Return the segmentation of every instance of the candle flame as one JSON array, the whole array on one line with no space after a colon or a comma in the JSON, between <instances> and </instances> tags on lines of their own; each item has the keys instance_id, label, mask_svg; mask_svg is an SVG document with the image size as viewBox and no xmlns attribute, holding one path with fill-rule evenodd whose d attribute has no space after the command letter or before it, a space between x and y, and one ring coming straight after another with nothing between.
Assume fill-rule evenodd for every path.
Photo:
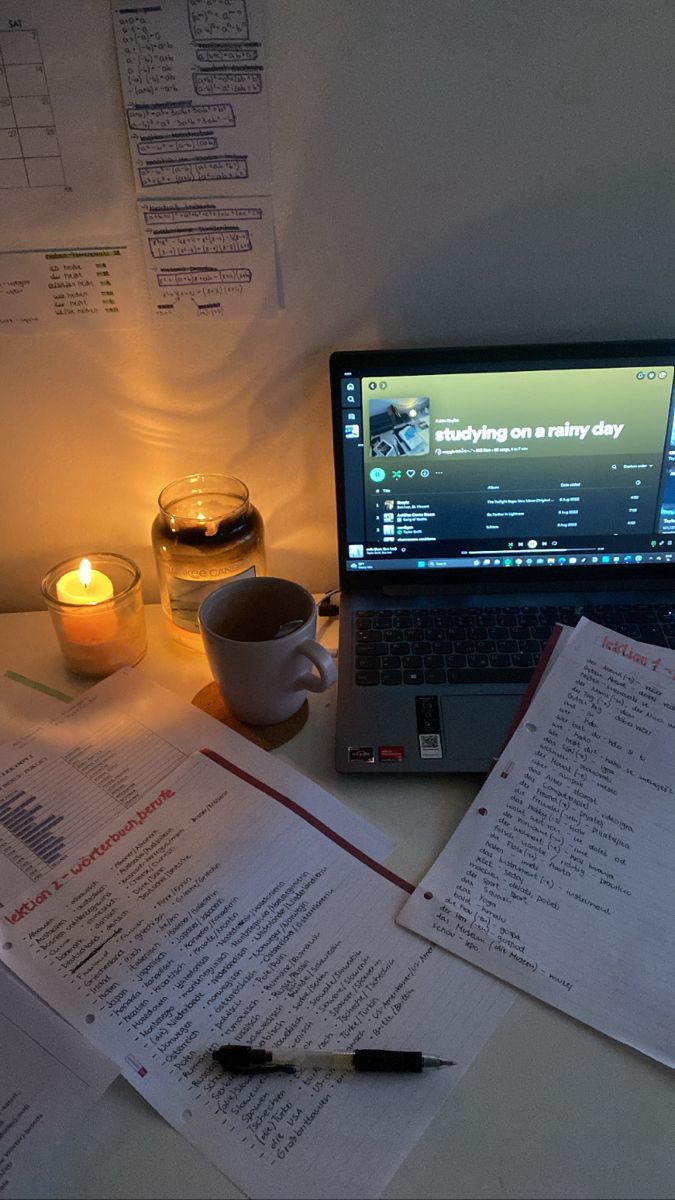
<instances>
[{"instance_id":1,"label":"candle flame","mask_svg":"<svg viewBox=\"0 0 675 1200\"><path fill-rule=\"evenodd\" d=\"M79 572L81 582L84 588L86 588L90 586L92 578L92 567L90 562L87 558L83 558L80 563Z\"/></svg>"}]
</instances>

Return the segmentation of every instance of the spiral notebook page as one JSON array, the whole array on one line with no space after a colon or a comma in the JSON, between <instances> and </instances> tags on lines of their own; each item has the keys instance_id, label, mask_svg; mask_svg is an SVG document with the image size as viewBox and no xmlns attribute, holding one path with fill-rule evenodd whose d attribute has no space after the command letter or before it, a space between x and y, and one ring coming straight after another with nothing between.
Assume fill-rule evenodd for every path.
<instances>
[{"instance_id":1,"label":"spiral notebook page","mask_svg":"<svg viewBox=\"0 0 675 1200\"><path fill-rule=\"evenodd\" d=\"M399 914L398 923L610 1036L671 1066L675 1065L675 1032L672 1015L675 968L675 652L635 642L583 619L572 633L462 823Z\"/></svg>"}]
</instances>

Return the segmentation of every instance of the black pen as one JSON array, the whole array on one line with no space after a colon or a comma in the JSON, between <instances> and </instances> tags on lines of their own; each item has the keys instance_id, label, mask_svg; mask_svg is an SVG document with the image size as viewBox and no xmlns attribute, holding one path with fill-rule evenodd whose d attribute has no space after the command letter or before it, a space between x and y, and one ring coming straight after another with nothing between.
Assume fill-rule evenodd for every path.
<instances>
[{"instance_id":1,"label":"black pen","mask_svg":"<svg viewBox=\"0 0 675 1200\"><path fill-rule=\"evenodd\" d=\"M240 1074L252 1074L275 1072L296 1073L297 1071L317 1069L342 1072L349 1071L419 1073L425 1070L456 1065L452 1061L419 1052L396 1051L376 1049L366 1049L349 1052L288 1050L269 1050L242 1045L225 1045L213 1051L213 1059L228 1071Z\"/></svg>"}]
</instances>

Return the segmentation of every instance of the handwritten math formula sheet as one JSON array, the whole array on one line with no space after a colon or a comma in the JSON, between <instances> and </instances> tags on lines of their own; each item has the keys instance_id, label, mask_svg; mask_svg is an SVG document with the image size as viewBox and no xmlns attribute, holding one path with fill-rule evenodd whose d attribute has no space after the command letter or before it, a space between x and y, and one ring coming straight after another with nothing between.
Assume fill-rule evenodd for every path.
<instances>
[{"instance_id":1,"label":"handwritten math formula sheet","mask_svg":"<svg viewBox=\"0 0 675 1200\"><path fill-rule=\"evenodd\" d=\"M270 185L270 149L262 31L264 10L258 0L165 0L158 4L114 6L115 32L147 282L155 315L162 318L199 319L268 316L279 310Z\"/></svg>"},{"instance_id":2,"label":"handwritten math formula sheet","mask_svg":"<svg viewBox=\"0 0 675 1200\"><path fill-rule=\"evenodd\" d=\"M262 37L262 8L258 0L164 0L160 3L134 5L115 3L114 13L119 65L133 166L139 191L149 194L160 189L186 194L213 194L213 185L231 195L268 191L270 179L270 155Z\"/></svg>"},{"instance_id":3,"label":"handwritten math formula sheet","mask_svg":"<svg viewBox=\"0 0 675 1200\"><path fill-rule=\"evenodd\" d=\"M215 197L210 199L139 200L138 206L148 285L155 314L161 318L182 317L205 319L230 316L265 316L278 311L272 208L269 196L251 199Z\"/></svg>"},{"instance_id":4,"label":"handwritten math formula sheet","mask_svg":"<svg viewBox=\"0 0 675 1200\"><path fill-rule=\"evenodd\" d=\"M454 835L398 916L399 923L599 1030L671 1066L675 1065L675 1031L672 1020L675 966L675 652L636 643L583 619L567 641L485 784Z\"/></svg>"}]
</instances>

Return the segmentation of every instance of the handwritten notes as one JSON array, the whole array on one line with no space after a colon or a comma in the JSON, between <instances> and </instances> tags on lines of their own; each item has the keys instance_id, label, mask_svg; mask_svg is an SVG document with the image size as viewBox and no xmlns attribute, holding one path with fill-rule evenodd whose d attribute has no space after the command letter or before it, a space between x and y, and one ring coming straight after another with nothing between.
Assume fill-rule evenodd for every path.
<instances>
[{"instance_id":1,"label":"handwritten notes","mask_svg":"<svg viewBox=\"0 0 675 1200\"><path fill-rule=\"evenodd\" d=\"M64 1146L69 1135L75 1137L86 1112L117 1074L117 1070L4 967L0 967L0 1178L0 1195L33 1197L43 1181L45 1166L52 1160L55 1148ZM20 675L0 675L0 738L20 738L60 711L69 698L62 693L47 689Z\"/></svg>"},{"instance_id":2,"label":"handwritten notes","mask_svg":"<svg viewBox=\"0 0 675 1200\"><path fill-rule=\"evenodd\" d=\"M88 1110L117 1075L117 1069L93 1049L90 1044L45 1005L5 968L0 966L0 1173L0 1195L32 1198L40 1192L46 1166L69 1136L76 1137Z\"/></svg>"},{"instance_id":3,"label":"handwritten notes","mask_svg":"<svg viewBox=\"0 0 675 1200\"><path fill-rule=\"evenodd\" d=\"M115 825L115 835L125 836L125 828L142 796L196 749L208 743L269 783L292 788L300 803L369 853L380 857L391 849L387 837L322 789L216 721L142 675L138 669L126 668L100 682L65 707L62 715L19 744L0 747L0 907L18 891L32 889L33 898L41 895L40 881L85 847L102 824Z\"/></svg>"},{"instance_id":4,"label":"handwritten notes","mask_svg":"<svg viewBox=\"0 0 675 1200\"><path fill-rule=\"evenodd\" d=\"M399 923L616 1039L674 1067L675 1031L672 1018L675 974L675 652L639 644L585 620L571 634L520 725L459 828L400 913Z\"/></svg>"},{"instance_id":5,"label":"handwritten notes","mask_svg":"<svg viewBox=\"0 0 675 1200\"><path fill-rule=\"evenodd\" d=\"M129 269L129 248L123 244L72 248L0 253L0 332L54 332L65 329L122 329L132 323L138 312L138 297L132 274Z\"/></svg>"},{"instance_id":6,"label":"handwritten notes","mask_svg":"<svg viewBox=\"0 0 675 1200\"><path fill-rule=\"evenodd\" d=\"M188 0L134 6L116 3L114 9L119 68L124 98L150 300L156 316L184 320L261 318L277 313L279 305L271 197L262 193L270 190L270 151L262 33L263 9L258 0Z\"/></svg>"},{"instance_id":7,"label":"handwritten notes","mask_svg":"<svg viewBox=\"0 0 675 1200\"><path fill-rule=\"evenodd\" d=\"M114 14L119 64L133 165L138 190L144 194L162 188L168 194L209 195L226 184L227 195L249 194L270 188L270 154L262 34L262 6L255 0L187 0L183 3L114 4Z\"/></svg>"},{"instance_id":8,"label":"handwritten notes","mask_svg":"<svg viewBox=\"0 0 675 1200\"><path fill-rule=\"evenodd\" d=\"M169 0L132 6L116 1L112 6L112 25L100 17L109 7L100 0L78 0L76 25L64 23L52 0L25 0L0 16L0 206L13 246L0 255L0 333L124 328L137 323L149 304L154 316L185 320L265 318L278 313L279 298L271 196L271 159L265 69L263 0ZM113 66L116 47L131 165L119 142L119 85ZM133 217L133 192L138 198L140 244Z\"/></svg>"},{"instance_id":9,"label":"handwritten notes","mask_svg":"<svg viewBox=\"0 0 675 1200\"><path fill-rule=\"evenodd\" d=\"M279 308L274 249L273 219L270 197L240 198L213 197L209 199L140 200L139 213L148 279L155 312L160 317L234 318L270 315Z\"/></svg>"},{"instance_id":10,"label":"handwritten notes","mask_svg":"<svg viewBox=\"0 0 675 1200\"><path fill-rule=\"evenodd\" d=\"M115 841L113 828L101 829L92 842L99 850L64 861L45 885L41 905L27 908L19 895L1 919L0 957L118 1065L129 1080L165 1118L252 1197L376 1197L512 1003L512 993L496 981L396 926L394 916L402 893L395 879L310 819L292 799L232 763L196 753L144 797L124 838ZM373 1045L420 1049L455 1059L457 1066L419 1076L340 1075L316 1071L300 1075L233 1076L224 1073L210 1059L213 1047L225 1043L342 1049Z\"/></svg>"}]
</instances>

